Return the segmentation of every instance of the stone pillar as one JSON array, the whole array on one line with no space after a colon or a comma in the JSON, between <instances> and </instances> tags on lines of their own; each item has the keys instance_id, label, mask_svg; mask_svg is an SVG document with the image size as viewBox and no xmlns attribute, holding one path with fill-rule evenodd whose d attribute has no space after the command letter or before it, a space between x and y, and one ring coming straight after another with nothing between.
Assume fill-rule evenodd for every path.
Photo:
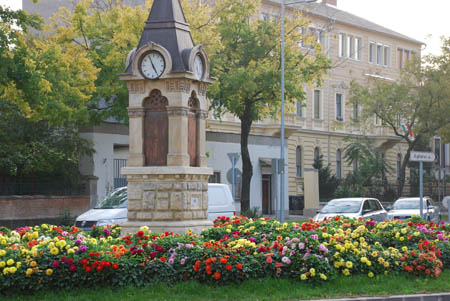
<instances>
[{"instance_id":1,"label":"stone pillar","mask_svg":"<svg viewBox=\"0 0 450 301\"><path fill-rule=\"evenodd\" d=\"M167 166L189 166L190 158L188 152L188 117L189 109L184 107L168 107L167 109L169 121L168 146Z\"/></svg>"},{"instance_id":2,"label":"stone pillar","mask_svg":"<svg viewBox=\"0 0 450 301\"><path fill-rule=\"evenodd\" d=\"M304 199L305 205L303 211L303 215L311 217L315 215L317 211L320 207L319 188L319 184L318 169L304 169Z\"/></svg>"},{"instance_id":3,"label":"stone pillar","mask_svg":"<svg viewBox=\"0 0 450 301\"><path fill-rule=\"evenodd\" d=\"M198 145L197 152L198 150L198 166L201 167L207 167L208 165L208 159L206 156L206 120L208 116L208 115L207 111L200 111L198 114L198 137L197 141Z\"/></svg>"},{"instance_id":4,"label":"stone pillar","mask_svg":"<svg viewBox=\"0 0 450 301\"><path fill-rule=\"evenodd\" d=\"M144 108L140 107L135 108L128 108L129 120L129 129L130 133L129 137L130 141L130 146L128 159L127 166L145 166L145 157L143 151L143 142L144 128L143 126L145 114Z\"/></svg>"}]
</instances>

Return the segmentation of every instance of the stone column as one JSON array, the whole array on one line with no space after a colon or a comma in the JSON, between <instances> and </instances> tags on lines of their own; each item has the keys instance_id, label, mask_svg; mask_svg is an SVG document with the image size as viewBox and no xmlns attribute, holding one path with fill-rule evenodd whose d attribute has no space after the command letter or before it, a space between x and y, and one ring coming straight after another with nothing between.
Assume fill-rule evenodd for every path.
<instances>
[{"instance_id":1,"label":"stone column","mask_svg":"<svg viewBox=\"0 0 450 301\"><path fill-rule=\"evenodd\" d=\"M130 140L129 144L130 146L128 159L127 166L145 166L145 157L143 151L143 142L144 128L143 126L145 114L144 108L140 107L134 108L128 108L129 120L129 130L130 134L129 138Z\"/></svg>"},{"instance_id":2,"label":"stone column","mask_svg":"<svg viewBox=\"0 0 450 301\"><path fill-rule=\"evenodd\" d=\"M207 167L208 165L208 159L206 156L206 120L208 116L208 112L206 111L201 110L197 113L198 115L198 130L197 128L198 136L198 141L197 139L198 146L197 150L198 154L198 160L199 167Z\"/></svg>"},{"instance_id":3,"label":"stone column","mask_svg":"<svg viewBox=\"0 0 450 301\"><path fill-rule=\"evenodd\" d=\"M169 120L168 141L168 145L167 166L189 166L190 161L190 157L188 153L188 117L189 109L184 107L167 107L168 118Z\"/></svg>"},{"instance_id":4,"label":"stone column","mask_svg":"<svg viewBox=\"0 0 450 301\"><path fill-rule=\"evenodd\" d=\"M304 204L303 215L311 217L315 215L320 207L319 199L319 185L318 170L314 169L304 168Z\"/></svg>"}]
</instances>

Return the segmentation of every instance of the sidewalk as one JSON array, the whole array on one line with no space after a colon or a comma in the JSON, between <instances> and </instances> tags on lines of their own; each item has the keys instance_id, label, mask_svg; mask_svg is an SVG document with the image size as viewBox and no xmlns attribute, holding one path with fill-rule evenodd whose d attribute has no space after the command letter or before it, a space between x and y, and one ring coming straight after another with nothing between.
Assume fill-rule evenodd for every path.
<instances>
[{"instance_id":1,"label":"sidewalk","mask_svg":"<svg viewBox=\"0 0 450 301\"><path fill-rule=\"evenodd\" d=\"M383 300L396 301L450 301L450 293L438 293L434 294L426 294L404 295L397 295L382 297L363 297L353 298L333 299L327 299L325 300L333 301L379 301ZM313 300L323 300L325 299L310 299Z\"/></svg>"}]
</instances>

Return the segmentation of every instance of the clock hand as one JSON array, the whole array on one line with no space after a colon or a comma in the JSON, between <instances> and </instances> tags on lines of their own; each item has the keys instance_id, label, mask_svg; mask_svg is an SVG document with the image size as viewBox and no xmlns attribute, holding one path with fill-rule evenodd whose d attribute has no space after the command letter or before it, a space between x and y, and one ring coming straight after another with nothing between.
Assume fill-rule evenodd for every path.
<instances>
[{"instance_id":1,"label":"clock hand","mask_svg":"<svg viewBox=\"0 0 450 301\"><path fill-rule=\"evenodd\" d=\"M156 72L156 67L155 67L151 58L150 59L150 60L152 67L155 72L155 74L158 74L157 70Z\"/></svg>"}]
</instances>

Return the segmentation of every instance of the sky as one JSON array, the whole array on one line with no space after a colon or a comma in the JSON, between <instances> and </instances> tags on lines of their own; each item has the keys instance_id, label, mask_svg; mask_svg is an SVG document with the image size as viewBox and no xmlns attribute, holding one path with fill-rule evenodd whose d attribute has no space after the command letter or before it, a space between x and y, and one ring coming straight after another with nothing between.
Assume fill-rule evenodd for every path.
<instances>
[{"instance_id":1,"label":"sky","mask_svg":"<svg viewBox=\"0 0 450 301\"><path fill-rule=\"evenodd\" d=\"M441 36L450 37L450 18L448 14L450 11L450 0L337 0L337 8L341 9L403 34L427 44L423 49L422 54L431 54L438 55L440 52ZM22 0L0 0L0 5L7 5L14 9L20 9Z\"/></svg>"}]
</instances>

